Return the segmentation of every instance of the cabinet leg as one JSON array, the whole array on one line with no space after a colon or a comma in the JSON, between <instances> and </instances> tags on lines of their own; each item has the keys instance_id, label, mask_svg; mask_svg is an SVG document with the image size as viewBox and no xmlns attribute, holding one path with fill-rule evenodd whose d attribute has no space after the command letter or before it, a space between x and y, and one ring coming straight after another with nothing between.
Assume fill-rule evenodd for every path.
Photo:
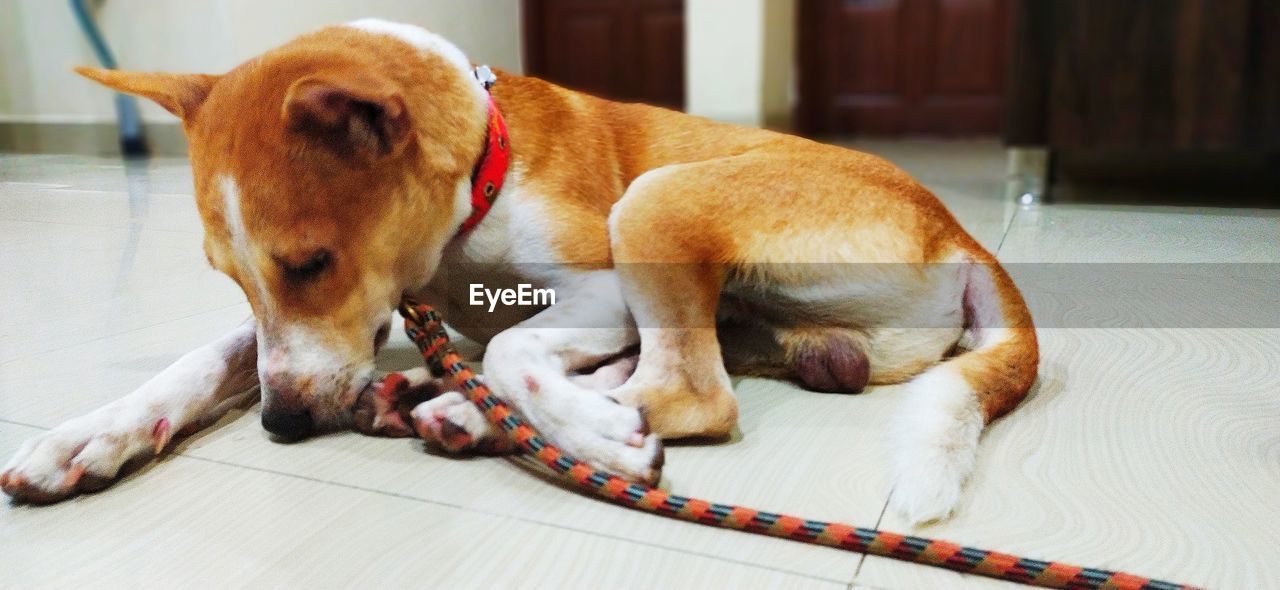
<instances>
[{"instance_id":1,"label":"cabinet leg","mask_svg":"<svg viewBox=\"0 0 1280 590\"><path fill-rule=\"evenodd\" d=\"M1006 196L1023 206L1031 206L1048 202L1050 185L1049 180L1051 153L1047 147L1009 147L1007 153Z\"/></svg>"}]
</instances>

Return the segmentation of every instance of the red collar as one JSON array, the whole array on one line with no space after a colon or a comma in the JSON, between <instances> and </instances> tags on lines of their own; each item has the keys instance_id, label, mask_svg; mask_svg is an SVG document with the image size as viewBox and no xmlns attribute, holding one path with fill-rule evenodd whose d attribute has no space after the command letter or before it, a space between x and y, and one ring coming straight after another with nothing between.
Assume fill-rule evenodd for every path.
<instances>
[{"instance_id":1,"label":"red collar","mask_svg":"<svg viewBox=\"0 0 1280 590\"><path fill-rule=\"evenodd\" d=\"M488 121L487 136L484 148L473 170L472 177L471 203L473 210L471 214L462 224L459 233L465 233L477 225L489 211L493 202L502 189L510 160L510 144L508 131L504 119L490 94L488 100Z\"/></svg>"}]
</instances>

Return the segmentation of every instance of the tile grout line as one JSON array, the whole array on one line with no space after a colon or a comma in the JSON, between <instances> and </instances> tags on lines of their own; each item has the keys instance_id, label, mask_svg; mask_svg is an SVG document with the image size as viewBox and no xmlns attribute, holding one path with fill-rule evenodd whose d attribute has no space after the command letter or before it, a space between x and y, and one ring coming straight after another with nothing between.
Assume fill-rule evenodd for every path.
<instances>
[{"instance_id":1,"label":"tile grout line","mask_svg":"<svg viewBox=\"0 0 1280 590\"><path fill-rule=\"evenodd\" d=\"M0 361L0 367L16 362L30 359L37 356L66 350L77 346L135 333L140 331L163 326L204 315L227 310L248 303L244 301L193 313L187 315L162 321L157 323L138 327L115 333L107 334L94 338L79 340L74 343L49 349L32 352L22 356Z\"/></svg>"},{"instance_id":2,"label":"tile grout line","mask_svg":"<svg viewBox=\"0 0 1280 590\"><path fill-rule=\"evenodd\" d=\"M603 533L593 530L581 529L556 522L528 518L502 512L479 509L457 504L412 495L328 480L301 474L296 474L182 453L173 453L168 456L273 475L392 498L458 510L462 512L481 515L541 526L658 549L663 551L698 557L756 569L786 574L813 580L839 584L840 580L807 573L770 567L742 560L669 546L654 542ZM46 431L51 428L0 418L0 424L8 424ZM694 526L701 526L694 523L685 523Z\"/></svg>"},{"instance_id":3,"label":"tile grout line","mask_svg":"<svg viewBox=\"0 0 1280 590\"><path fill-rule=\"evenodd\" d=\"M90 229L113 230L126 230L131 229L128 224L114 225L108 225L84 223L79 223L30 219L23 219L8 217L0 217L0 222L26 223ZM156 228L142 228L143 231L159 232L189 235L199 235L203 233L202 231L192 230L168 229Z\"/></svg>"},{"instance_id":4,"label":"tile grout line","mask_svg":"<svg viewBox=\"0 0 1280 590\"><path fill-rule=\"evenodd\" d=\"M1006 225L993 255L998 259L1004 244L1013 227L1022 208L1015 203L1015 208ZM857 585L857 581L866 562L867 562L869 555L863 553L857 563L853 576L846 586L849 590L853 590ZM886 497L879 514L872 528L879 529L887 512L889 503L892 496L892 488Z\"/></svg>"},{"instance_id":5,"label":"tile grout line","mask_svg":"<svg viewBox=\"0 0 1280 590\"><path fill-rule=\"evenodd\" d=\"M871 528L879 530L884 518L887 513L889 502L892 496L893 491L891 488L887 495L878 516ZM859 559L852 578L849 583L850 590L855 587L857 580L860 575L861 571L869 556L867 553L862 553Z\"/></svg>"},{"instance_id":6,"label":"tile grout line","mask_svg":"<svg viewBox=\"0 0 1280 590\"><path fill-rule=\"evenodd\" d=\"M0 423L13 425L35 429L39 430L46 431L50 430L50 428L43 426L21 422L13 420L8 419L0 418Z\"/></svg>"},{"instance_id":7,"label":"tile grout line","mask_svg":"<svg viewBox=\"0 0 1280 590\"><path fill-rule=\"evenodd\" d=\"M999 255L1008 236L1011 231L1018 216L1022 212L1022 207L1015 203L1015 209L1009 220L1009 221L993 254L999 261Z\"/></svg>"}]
</instances>

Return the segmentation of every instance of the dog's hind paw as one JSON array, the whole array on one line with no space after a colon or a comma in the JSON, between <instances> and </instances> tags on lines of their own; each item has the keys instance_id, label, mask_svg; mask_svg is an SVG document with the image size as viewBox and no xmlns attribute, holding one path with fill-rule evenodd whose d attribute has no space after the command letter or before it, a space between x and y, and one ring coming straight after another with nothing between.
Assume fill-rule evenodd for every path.
<instances>
[{"instance_id":1,"label":"dog's hind paw","mask_svg":"<svg viewBox=\"0 0 1280 590\"><path fill-rule=\"evenodd\" d=\"M591 462L600 464L608 470L628 481L656 486L660 479L665 459L665 450L661 438L655 434L645 434L641 440L627 443L625 448L617 449L612 456L606 459L597 459Z\"/></svg>"},{"instance_id":2,"label":"dog's hind paw","mask_svg":"<svg viewBox=\"0 0 1280 590\"><path fill-rule=\"evenodd\" d=\"M606 406L614 416L607 418L598 415L595 419L577 421L561 426L551 435L567 453L592 466L617 475L628 481L653 485L660 480L665 457L664 447L660 436L651 432L643 413L634 408L606 401Z\"/></svg>"}]
</instances>

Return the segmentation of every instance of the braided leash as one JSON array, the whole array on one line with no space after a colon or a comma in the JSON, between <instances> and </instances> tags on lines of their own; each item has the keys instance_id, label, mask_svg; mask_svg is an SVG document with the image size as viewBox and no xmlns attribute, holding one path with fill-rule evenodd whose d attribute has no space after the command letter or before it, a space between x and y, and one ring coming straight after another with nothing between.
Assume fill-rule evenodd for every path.
<instances>
[{"instance_id":1,"label":"braided leash","mask_svg":"<svg viewBox=\"0 0 1280 590\"><path fill-rule=\"evenodd\" d=\"M568 455L548 441L491 392L468 367L450 343L441 318L435 310L406 298L400 306L408 336L420 349L430 371L437 377L449 376L461 384L470 400L521 449L540 460L546 467L580 486L631 508L718 527L735 529L923 564L1035 586L1070 589L1161 590L1187 589L1191 586L1155 580L1131 574L1030 559L991 551L961 546L954 543L841 524L806 519L676 495L645 485L628 482L615 475L597 470Z\"/></svg>"}]
</instances>

